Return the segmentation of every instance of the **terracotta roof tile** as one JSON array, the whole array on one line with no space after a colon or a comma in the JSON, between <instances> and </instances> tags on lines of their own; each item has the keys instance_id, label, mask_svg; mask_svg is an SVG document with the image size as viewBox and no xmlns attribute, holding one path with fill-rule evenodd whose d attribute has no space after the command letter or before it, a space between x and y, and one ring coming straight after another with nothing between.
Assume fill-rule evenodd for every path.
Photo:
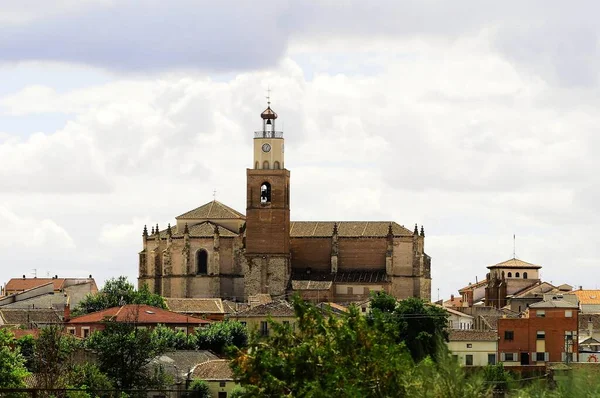
<instances>
[{"instance_id":1,"label":"terracotta roof tile","mask_svg":"<svg viewBox=\"0 0 600 398\"><path fill-rule=\"evenodd\" d=\"M43 285L47 284L52 283L54 290L61 290L65 281L65 278L60 278L56 279L52 278L12 278L7 283L5 287L5 291L20 291L27 290Z\"/></svg>"},{"instance_id":2,"label":"terracotta roof tile","mask_svg":"<svg viewBox=\"0 0 600 398\"><path fill-rule=\"evenodd\" d=\"M576 290L569 293L576 295L580 302L580 304L586 305L593 304L600 304L600 290Z\"/></svg>"},{"instance_id":3,"label":"terracotta roof tile","mask_svg":"<svg viewBox=\"0 0 600 398\"><path fill-rule=\"evenodd\" d=\"M383 237L387 236L390 223L389 221L342 221L338 223L338 237ZM333 234L334 221L295 221L291 223L290 235L292 238L297 237L331 237ZM394 236L412 236L413 232L406 228L394 222L391 222Z\"/></svg>"},{"instance_id":4,"label":"terracotta roof tile","mask_svg":"<svg viewBox=\"0 0 600 398\"><path fill-rule=\"evenodd\" d=\"M220 202L214 200L197 208L187 212L175 218L178 219L245 219L245 216L239 212L227 206Z\"/></svg>"},{"instance_id":5,"label":"terracotta roof tile","mask_svg":"<svg viewBox=\"0 0 600 398\"><path fill-rule=\"evenodd\" d=\"M285 317L295 317L295 312L292 305L288 302L284 300L275 300L275 301L265 304L258 305L241 312L238 312L237 316L241 317L252 316L262 316Z\"/></svg>"},{"instance_id":6,"label":"terracotta roof tile","mask_svg":"<svg viewBox=\"0 0 600 398\"><path fill-rule=\"evenodd\" d=\"M303 280L292 280L292 290L329 290L332 285L332 281L325 281Z\"/></svg>"},{"instance_id":7,"label":"terracotta roof tile","mask_svg":"<svg viewBox=\"0 0 600 398\"><path fill-rule=\"evenodd\" d=\"M174 312L147 305L139 305L131 304L120 307L114 307L104 310L76 317L68 321L69 324L78 324L97 323L109 320L120 322L135 322L139 324L208 324L212 322L191 316L184 315Z\"/></svg>"},{"instance_id":8,"label":"terracotta roof tile","mask_svg":"<svg viewBox=\"0 0 600 398\"><path fill-rule=\"evenodd\" d=\"M217 226L219 233L220 237L234 237L239 235L237 233L233 232L226 228L208 221L205 221L200 223L188 226L190 237L208 237L212 238L214 235L214 231L215 225ZM180 231L176 226L171 226L172 237L177 238L183 237L183 227ZM167 239L168 235L166 229L160 231L160 235L161 239ZM150 234L148 239L151 240L156 238L156 234Z\"/></svg>"},{"instance_id":9,"label":"terracotta roof tile","mask_svg":"<svg viewBox=\"0 0 600 398\"><path fill-rule=\"evenodd\" d=\"M514 258L503 262L493 265L487 267L488 269L497 268L515 268L519 269L523 268L536 269L542 268L541 266L533 264Z\"/></svg>"},{"instance_id":10,"label":"terracotta roof tile","mask_svg":"<svg viewBox=\"0 0 600 398\"><path fill-rule=\"evenodd\" d=\"M220 298L165 298L168 309L175 312L191 313L206 314L225 314L222 301Z\"/></svg>"},{"instance_id":11,"label":"terracotta roof tile","mask_svg":"<svg viewBox=\"0 0 600 398\"><path fill-rule=\"evenodd\" d=\"M233 373L231 369L229 361L224 359L217 360L212 360L204 362L200 364L195 367L192 373L192 377L195 379L208 380L234 380Z\"/></svg>"},{"instance_id":12,"label":"terracotta roof tile","mask_svg":"<svg viewBox=\"0 0 600 398\"><path fill-rule=\"evenodd\" d=\"M57 324L62 323L59 313L53 309L1 309L0 314L5 324L12 325L27 325L31 324L38 325Z\"/></svg>"},{"instance_id":13,"label":"terracotta roof tile","mask_svg":"<svg viewBox=\"0 0 600 398\"><path fill-rule=\"evenodd\" d=\"M449 331L449 341L498 341L497 331L466 330L460 330L454 329Z\"/></svg>"}]
</instances>

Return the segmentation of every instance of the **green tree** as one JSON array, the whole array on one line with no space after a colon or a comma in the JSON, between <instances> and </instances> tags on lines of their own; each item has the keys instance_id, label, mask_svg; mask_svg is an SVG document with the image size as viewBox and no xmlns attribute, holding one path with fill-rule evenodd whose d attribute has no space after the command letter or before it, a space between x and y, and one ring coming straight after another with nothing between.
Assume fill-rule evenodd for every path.
<instances>
[{"instance_id":1,"label":"green tree","mask_svg":"<svg viewBox=\"0 0 600 398\"><path fill-rule=\"evenodd\" d=\"M107 280L104 286L98 293L92 294L88 294L78 305L73 311L73 316L77 316L101 310L126 304L145 304L165 309L166 305L164 298L159 295L150 292L148 286L144 284L137 292L133 286L124 275L119 277Z\"/></svg>"},{"instance_id":2,"label":"green tree","mask_svg":"<svg viewBox=\"0 0 600 398\"><path fill-rule=\"evenodd\" d=\"M149 366L152 359L164 352L165 348L160 342L154 339L150 330L137 328L134 321L130 323L107 321L104 330L93 333L86 343L88 348L95 350L98 356L100 370L110 377L116 387L123 389L157 387Z\"/></svg>"},{"instance_id":3,"label":"green tree","mask_svg":"<svg viewBox=\"0 0 600 398\"><path fill-rule=\"evenodd\" d=\"M86 363L74 365L66 376L66 384L68 388L77 388L84 389L90 392L91 395L95 396L102 395L99 393L95 393L95 391L110 390L114 388L113 384L108 376L100 370L98 366L87 361Z\"/></svg>"},{"instance_id":4,"label":"green tree","mask_svg":"<svg viewBox=\"0 0 600 398\"><path fill-rule=\"evenodd\" d=\"M40 329L40 334L34 345L33 366L36 375L37 387L47 389L65 387L64 377L70 369L72 365L73 352L78 348L79 344L78 340L74 337L64 333L62 326L51 326Z\"/></svg>"},{"instance_id":5,"label":"green tree","mask_svg":"<svg viewBox=\"0 0 600 398\"><path fill-rule=\"evenodd\" d=\"M192 397L195 398L211 398L211 395L210 390L208 384L204 381L199 379L195 379L190 385L189 390L193 392Z\"/></svg>"},{"instance_id":6,"label":"green tree","mask_svg":"<svg viewBox=\"0 0 600 398\"><path fill-rule=\"evenodd\" d=\"M245 389L244 397L279 397L283 396L332 397L403 396L405 389L405 377L413 366L413 362L405 346L397 343L386 334L370 326L355 306L351 307L347 316L338 318L324 316L320 310L296 297L293 302L298 319L295 332L290 326L271 322L272 333L266 338L260 338L256 333L252 333L247 349L238 350L231 367Z\"/></svg>"},{"instance_id":7,"label":"green tree","mask_svg":"<svg viewBox=\"0 0 600 398\"><path fill-rule=\"evenodd\" d=\"M231 347L244 348L248 342L248 334L247 329L244 325L237 321L224 321L210 324L209 326L197 330L196 335L196 340L197 348L203 350L209 350L218 355L224 355L227 349Z\"/></svg>"},{"instance_id":8,"label":"green tree","mask_svg":"<svg viewBox=\"0 0 600 398\"><path fill-rule=\"evenodd\" d=\"M16 340L17 344L25 360L25 365L29 372L33 371L33 366L35 346L35 339L32 335L28 334Z\"/></svg>"},{"instance_id":9,"label":"green tree","mask_svg":"<svg viewBox=\"0 0 600 398\"><path fill-rule=\"evenodd\" d=\"M369 318L370 323L380 330L393 335L398 343L405 343L415 361L418 362L428 356L435 360L440 356L436 355L441 351L446 349L446 344L448 340L447 321L448 313L442 308L428 304L417 298L410 298L396 302L395 298L384 292L378 292L372 297L371 306L371 314Z\"/></svg>"},{"instance_id":10,"label":"green tree","mask_svg":"<svg viewBox=\"0 0 600 398\"><path fill-rule=\"evenodd\" d=\"M21 354L18 345L15 343L14 336L8 329L0 329L0 388L21 388L25 387L25 379L29 374L25 365L25 359Z\"/></svg>"},{"instance_id":11,"label":"green tree","mask_svg":"<svg viewBox=\"0 0 600 398\"><path fill-rule=\"evenodd\" d=\"M163 325L158 325L152 332L152 338L157 345L167 350L191 350L196 348L197 338L195 334L188 334L182 331L177 331Z\"/></svg>"}]
</instances>

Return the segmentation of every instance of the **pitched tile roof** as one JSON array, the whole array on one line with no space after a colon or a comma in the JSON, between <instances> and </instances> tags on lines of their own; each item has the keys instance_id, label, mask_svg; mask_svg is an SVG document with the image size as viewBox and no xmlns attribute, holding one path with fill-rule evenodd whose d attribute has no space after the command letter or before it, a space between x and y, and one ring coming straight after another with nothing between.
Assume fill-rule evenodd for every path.
<instances>
[{"instance_id":1,"label":"pitched tile roof","mask_svg":"<svg viewBox=\"0 0 600 398\"><path fill-rule=\"evenodd\" d=\"M539 309L546 308L578 308L577 304L561 299L552 299L550 300L542 301L535 303L529 305L529 308Z\"/></svg>"},{"instance_id":2,"label":"pitched tile roof","mask_svg":"<svg viewBox=\"0 0 600 398\"><path fill-rule=\"evenodd\" d=\"M175 312L186 313L211 314L225 314L222 301L220 298L165 298L168 309Z\"/></svg>"},{"instance_id":3,"label":"pitched tile roof","mask_svg":"<svg viewBox=\"0 0 600 398\"><path fill-rule=\"evenodd\" d=\"M455 296L452 300L452 298L443 302L443 306L446 307L462 307L463 302L462 297L463 296Z\"/></svg>"},{"instance_id":4,"label":"pitched tile roof","mask_svg":"<svg viewBox=\"0 0 600 398\"><path fill-rule=\"evenodd\" d=\"M580 304L586 305L595 304L600 304L600 290L576 290L569 293L576 295L580 302Z\"/></svg>"},{"instance_id":5,"label":"pitched tile roof","mask_svg":"<svg viewBox=\"0 0 600 398\"><path fill-rule=\"evenodd\" d=\"M12 325L39 325L58 324L62 322L59 312L58 312L53 309L10 309L2 308L0 311L0 315L4 321L5 324Z\"/></svg>"},{"instance_id":6,"label":"pitched tile roof","mask_svg":"<svg viewBox=\"0 0 600 398\"><path fill-rule=\"evenodd\" d=\"M196 366L193 371L192 375L194 379L209 380L234 380L233 373L231 369L229 360L221 359L217 359L204 362Z\"/></svg>"},{"instance_id":7,"label":"pitched tile roof","mask_svg":"<svg viewBox=\"0 0 600 398\"><path fill-rule=\"evenodd\" d=\"M469 290L475 289L487 285L488 281L487 279L484 279L475 283L468 283L470 284L464 287L459 290L459 293L463 293Z\"/></svg>"},{"instance_id":8,"label":"pitched tile roof","mask_svg":"<svg viewBox=\"0 0 600 398\"><path fill-rule=\"evenodd\" d=\"M384 221L343 221L337 222L338 228L338 237L387 237L389 226L391 223L394 236L412 236L414 232L394 222ZM291 223L290 237L331 237L333 234L334 221L295 221Z\"/></svg>"},{"instance_id":9,"label":"pitched tile roof","mask_svg":"<svg viewBox=\"0 0 600 398\"><path fill-rule=\"evenodd\" d=\"M176 351L170 351L154 358L150 363L151 365L156 364L162 364L165 372L176 378L179 377L181 381L186 378L189 372L199 364L207 361L219 359L218 357L209 351L203 350L178 350Z\"/></svg>"},{"instance_id":10,"label":"pitched tile roof","mask_svg":"<svg viewBox=\"0 0 600 398\"><path fill-rule=\"evenodd\" d=\"M514 258L503 262L493 265L487 267L488 269L497 268L513 268L520 269L525 268L532 269L538 269L542 268L541 266L533 264Z\"/></svg>"},{"instance_id":11,"label":"pitched tile roof","mask_svg":"<svg viewBox=\"0 0 600 398\"><path fill-rule=\"evenodd\" d=\"M245 219L245 216L239 212L227 206L220 202L214 200L197 208L187 212L175 218L178 219Z\"/></svg>"},{"instance_id":12,"label":"pitched tile roof","mask_svg":"<svg viewBox=\"0 0 600 398\"><path fill-rule=\"evenodd\" d=\"M589 322L592 322L592 326L594 331L600 331L600 314L580 314L578 318L580 335L583 335L587 331L589 326Z\"/></svg>"},{"instance_id":13,"label":"pitched tile roof","mask_svg":"<svg viewBox=\"0 0 600 398\"><path fill-rule=\"evenodd\" d=\"M295 312L292 305L288 302L284 300L276 300L269 303L258 305L241 312L237 312L237 316L242 317L253 316L261 317L265 316L282 317L295 317Z\"/></svg>"},{"instance_id":14,"label":"pitched tile roof","mask_svg":"<svg viewBox=\"0 0 600 398\"><path fill-rule=\"evenodd\" d=\"M497 331L466 330L461 330L453 329L449 331L449 341L498 341Z\"/></svg>"},{"instance_id":15,"label":"pitched tile roof","mask_svg":"<svg viewBox=\"0 0 600 398\"><path fill-rule=\"evenodd\" d=\"M212 323L209 321L191 316L185 315L151 306L147 305L142 305L130 304L119 307L115 307L73 318L67 322L70 324L80 324L99 323L108 320L120 322L135 322L139 324L191 324L195 325Z\"/></svg>"},{"instance_id":16,"label":"pitched tile roof","mask_svg":"<svg viewBox=\"0 0 600 398\"><path fill-rule=\"evenodd\" d=\"M512 299L527 298L543 297L544 294L549 293L560 293L561 291L555 286L547 282L543 282L541 283L537 283L531 286L526 287L523 289L517 292L512 295Z\"/></svg>"},{"instance_id":17,"label":"pitched tile roof","mask_svg":"<svg viewBox=\"0 0 600 398\"><path fill-rule=\"evenodd\" d=\"M58 290L62 289L66 278L57 278L59 279L51 278L12 278L7 283L5 287L5 291L20 291L27 290L43 285L47 284L52 283L54 290Z\"/></svg>"},{"instance_id":18,"label":"pitched tile roof","mask_svg":"<svg viewBox=\"0 0 600 398\"><path fill-rule=\"evenodd\" d=\"M455 310L451 308L445 307L440 307L442 308L449 313L454 315L462 317L469 318L473 319L474 317L468 314Z\"/></svg>"},{"instance_id":19,"label":"pitched tile roof","mask_svg":"<svg viewBox=\"0 0 600 398\"><path fill-rule=\"evenodd\" d=\"M348 308L344 306L337 303L331 302L322 302L316 305L321 309L321 310L334 312L335 313L346 313L348 312Z\"/></svg>"}]
</instances>

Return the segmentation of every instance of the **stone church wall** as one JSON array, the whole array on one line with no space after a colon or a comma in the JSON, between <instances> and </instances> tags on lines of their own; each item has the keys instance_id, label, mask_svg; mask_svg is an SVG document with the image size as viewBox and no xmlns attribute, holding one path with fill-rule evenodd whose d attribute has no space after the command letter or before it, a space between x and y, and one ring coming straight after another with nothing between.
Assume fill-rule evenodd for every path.
<instances>
[{"instance_id":1,"label":"stone church wall","mask_svg":"<svg viewBox=\"0 0 600 398\"><path fill-rule=\"evenodd\" d=\"M330 271L331 254L332 246L332 242L331 238L291 238L291 254L292 268L305 268L310 267L316 271Z\"/></svg>"},{"instance_id":2,"label":"stone church wall","mask_svg":"<svg viewBox=\"0 0 600 398\"><path fill-rule=\"evenodd\" d=\"M339 266L338 271L346 271L370 269L375 270L385 269L386 259L387 242L385 238L339 238Z\"/></svg>"},{"instance_id":3,"label":"stone church wall","mask_svg":"<svg viewBox=\"0 0 600 398\"><path fill-rule=\"evenodd\" d=\"M398 238L394 238L393 253L393 263L392 274L398 276L413 276L413 259L414 255L413 248L413 237L400 237Z\"/></svg>"}]
</instances>

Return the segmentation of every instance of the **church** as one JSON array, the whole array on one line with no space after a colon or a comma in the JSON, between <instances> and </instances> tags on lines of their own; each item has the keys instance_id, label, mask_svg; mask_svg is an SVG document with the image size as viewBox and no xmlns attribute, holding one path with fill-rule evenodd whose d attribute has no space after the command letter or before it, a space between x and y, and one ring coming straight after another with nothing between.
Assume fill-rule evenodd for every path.
<instances>
[{"instance_id":1,"label":"church","mask_svg":"<svg viewBox=\"0 0 600 398\"><path fill-rule=\"evenodd\" d=\"M280 298L298 294L308 300L348 303L367 299L372 291L385 291L400 299L414 297L431 300L431 258L424 252L425 228L411 230L393 221L290 221L290 197L291 175L284 161L284 133L275 129L277 116L268 103L267 109L261 113L262 129L254 133L254 164L246 172L246 214L241 213L215 200L177 216L174 225L161 230L158 226L143 230L143 249L139 254L139 287L146 283L151 291L171 298L193 298L212 297L244 302L259 294L267 294Z\"/></svg>"}]
</instances>

